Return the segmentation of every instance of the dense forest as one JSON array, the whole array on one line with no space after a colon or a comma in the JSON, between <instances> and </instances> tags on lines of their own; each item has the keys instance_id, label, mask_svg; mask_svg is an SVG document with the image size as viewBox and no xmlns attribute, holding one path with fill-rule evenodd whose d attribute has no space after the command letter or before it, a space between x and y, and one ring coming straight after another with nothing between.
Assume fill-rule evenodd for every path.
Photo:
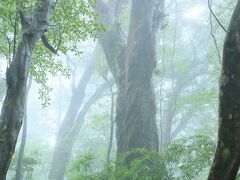
<instances>
[{"instance_id":1,"label":"dense forest","mask_svg":"<svg viewBox=\"0 0 240 180\"><path fill-rule=\"evenodd\" d=\"M205 180L240 180L239 168L240 164L240 0L100 0L0 0L0 151L0 180Z\"/></svg>"}]
</instances>

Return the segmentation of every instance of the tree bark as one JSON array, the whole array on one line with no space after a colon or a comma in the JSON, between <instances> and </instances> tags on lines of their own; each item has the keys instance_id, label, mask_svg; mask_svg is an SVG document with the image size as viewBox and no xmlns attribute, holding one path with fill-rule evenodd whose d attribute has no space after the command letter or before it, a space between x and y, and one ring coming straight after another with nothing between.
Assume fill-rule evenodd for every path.
<instances>
[{"instance_id":1,"label":"tree bark","mask_svg":"<svg viewBox=\"0 0 240 180\"><path fill-rule=\"evenodd\" d=\"M151 81L152 76L152 72L155 66L155 49L156 33L159 27L161 18L163 16L162 7L165 1L161 0L156 4L152 1L133 1L131 23L129 32L128 43L126 43L119 24L112 24L111 19L117 18L117 16L110 18L108 14L108 8L115 8L107 5L102 0L98 0L97 3L98 11L100 15L100 21L109 25L109 31L101 33L99 39L104 51L108 65L116 81L118 88L118 93L116 109L116 118L117 132L116 134L118 150L118 155L134 148L144 148L158 151L158 140L155 116L156 111L155 102ZM118 1L117 6L121 3L123 1Z\"/></svg>"},{"instance_id":2,"label":"tree bark","mask_svg":"<svg viewBox=\"0 0 240 180\"><path fill-rule=\"evenodd\" d=\"M22 165L23 167L23 160L25 148L27 136L27 108L28 96L31 86L32 82L32 78L30 77L28 82L26 95L25 106L25 110L23 122L22 135L21 143L18 156L16 171L15 178L17 180L22 180L23 178Z\"/></svg>"},{"instance_id":3,"label":"tree bark","mask_svg":"<svg viewBox=\"0 0 240 180\"><path fill-rule=\"evenodd\" d=\"M223 54L223 60L220 81L219 108L219 121L218 140L217 147L215 155L208 179L211 180L235 180L239 168L240 162L240 92L240 40L239 36L240 30L240 1L238 1L236 7L232 16L230 24L225 38Z\"/></svg>"},{"instance_id":4,"label":"tree bark","mask_svg":"<svg viewBox=\"0 0 240 180\"><path fill-rule=\"evenodd\" d=\"M31 18L21 12L20 14L22 26L21 34L22 34L18 47L13 59L10 64L9 68L7 69L6 76L7 90L5 99L2 107L0 119L0 180L5 180L8 168L15 149L16 144L19 132L21 128L24 115L25 108L26 90L27 81L29 74L29 70L32 59L32 53L36 43L39 39L47 30L51 12L51 4L49 0L42 0L43 3L41 7L34 9L33 13Z\"/></svg>"},{"instance_id":5,"label":"tree bark","mask_svg":"<svg viewBox=\"0 0 240 180\"><path fill-rule=\"evenodd\" d=\"M159 149L158 134L155 115L156 115L156 110L155 99L152 84L152 74L156 64L155 45L156 38L154 33L153 22L153 16L154 0L132 0L132 5L130 26L127 45L127 53L124 72L125 76L121 83L121 87L119 87L116 116L116 125L117 130L116 134L117 142L117 151L118 155L129 151L136 148L143 148L150 150L158 151Z\"/></svg>"}]
</instances>

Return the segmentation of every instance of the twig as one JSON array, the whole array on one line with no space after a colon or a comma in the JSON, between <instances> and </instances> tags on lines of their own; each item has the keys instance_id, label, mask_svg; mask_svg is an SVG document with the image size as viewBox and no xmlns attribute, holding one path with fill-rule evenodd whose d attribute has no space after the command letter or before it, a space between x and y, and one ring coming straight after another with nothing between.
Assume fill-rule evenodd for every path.
<instances>
[{"instance_id":1,"label":"twig","mask_svg":"<svg viewBox=\"0 0 240 180\"><path fill-rule=\"evenodd\" d=\"M221 59L221 57L219 49L217 43L216 37L213 31L213 26L212 17L212 13L210 10L210 18L209 16L210 20L210 25L211 31L211 35L213 39L215 47L217 52L219 63L222 64ZM211 9L212 5L212 0L208 0L208 5Z\"/></svg>"},{"instance_id":2,"label":"twig","mask_svg":"<svg viewBox=\"0 0 240 180\"><path fill-rule=\"evenodd\" d=\"M212 1L213 0L208 0L208 6L211 13L215 19L224 31L227 32L226 28L223 26L214 13L211 7ZM211 1L211 2L210 3L210 1Z\"/></svg>"}]
</instances>

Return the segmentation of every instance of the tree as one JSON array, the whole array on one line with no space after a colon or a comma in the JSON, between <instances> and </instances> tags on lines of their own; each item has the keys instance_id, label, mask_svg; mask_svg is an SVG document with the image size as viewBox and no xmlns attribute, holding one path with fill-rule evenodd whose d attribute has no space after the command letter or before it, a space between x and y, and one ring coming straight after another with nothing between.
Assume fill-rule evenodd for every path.
<instances>
[{"instance_id":1,"label":"tree","mask_svg":"<svg viewBox=\"0 0 240 180\"><path fill-rule=\"evenodd\" d=\"M240 64L239 37L238 37L240 25L240 1L238 1L231 19L229 27L227 32L224 43L223 56L222 68L220 80L219 108L219 121L218 140L217 147L215 155L208 179L211 180L215 180L222 179L231 180L235 179L239 168L240 162L240 141L239 143L240 135L240 112L240 94L239 96L240 86L239 82L240 80L240 75L239 70Z\"/></svg>"},{"instance_id":2,"label":"tree","mask_svg":"<svg viewBox=\"0 0 240 180\"><path fill-rule=\"evenodd\" d=\"M44 60L49 59L60 50L64 53L65 52L70 49L74 49L78 41L87 39L89 37L95 36L100 26L94 23L95 21L95 16L93 12L95 2L91 1L86 2L82 0L76 1L56 1L52 4L50 0L37 0L32 2L22 1L13 1L8 0L0 2L0 7L1 13L0 17L2 21L1 26L1 34L0 38L2 42L0 45L1 54L5 55L9 61L9 65L6 73L7 93L2 108L0 119L0 177L4 180L6 177L7 170L14 152L15 147L24 116L26 93L26 86L32 62L33 64L32 58L39 54L42 54L38 57L45 57L41 60L38 59L34 61L38 68L31 71L38 82L42 83L46 82L46 71L54 73L57 71L62 70L62 67L53 63ZM67 41L72 43L70 48L67 44L61 43L62 37ZM55 41L56 49L50 44L49 40L56 40L59 39L59 41ZM42 69L43 64L48 64L46 69ZM43 45L38 43L41 38ZM81 17L82 14L89 19ZM80 26L75 26L77 22ZM9 34L13 33L13 38ZM45 47L49 50L47 51L43 48ZM42 72L42 74L38 74L37 72Z\"/></svg>"},{"instance_id":3,"label":"tree","mask_svg":"<svg viewBox=\"0 0 240 180\"><path fill-rule=\"evenodd\" d=\"M73 147L76 140L76 136L78 135L79 130L81 126L84 122L86 114L94 103L103 96L103 94L106 90L106 84L102 84L101 86L97 88L95 92L79 110L79 112L77 113L72 125L71 129L67 129L70 131L66 132L65 130L65 134L60 134L62 135L58 137L58 140L55 148L55 152L53 158L51 169L52 170L49 175L49 178L55 180L59 180L64 179L64 176L67 164L70 159L72 152ZM63 131L58 131L61 132Z\"/></svg>"},{"instance_id":4,"label":"tree","mask_svg":"<svg viewBox=\"0 0 240 180\"><path fill-rule=\"evenodd\" d=\"M117 106L116 115L117 135L116 133L117 143L117 151L119 155L135 148L144 148L147 150L151 150L158 151L159 147L156 119L156 108L154 94L151 82L152 78L152 74L156 64L155 44L156 39L155 34L158 28L155 27L154 16L154 1L138 0L133 0L132 3L131 17L126 52L126 58L124 62L125 65L121 68L123 76L119 84Z\"/></svg>"},{"instance_id":5,"label":"tree","mask_svg":"<svg viewBox=\"0 0 240 180\"><path fill-rule=\"evenodd\" d=\"M132 7L131 20L127 45L119 23L114 23L114 19L118 19L119 12L126 1L117 1L115 7L109 2L107 4L100 0L97 3L98 11L100 15L99 21L108 25L108 31L100 33L99 40L104 50L107 62L117 84L118 90L118 94L116 112L117 138L118 154L126 152L134 148L145 148L149 150L153 150L158 151L158 139L155 115L155 104L153 91L151 83L152 73L155 66L155 49L156 33L159 27L160 21L163 15L159 8L161 9L164 1L157 1L156 4L152 1L132 1L133 5Z\"/></svg>"},{"instance_id":6,"label":"tree","mask_svg":"<svg viewBox=\"0 0 240 180\"><path fill-rule=\"evenodd\" d=\"M15 176L16 180L22 180L23 178L23 171L22 173L23 164L24 154L26 142L27 136L27 105L29 92L31 88L32 82L32 78L30 77L28 81L26 94L25 107L24 117L23 122L22 135L20 147L18 155L18 157L16 169L16 174Z\"/></svg>"},{"instance_id":7,"label":"tree","mask_svg":"<svg viewBox=\"0 0 240 180\"><path fill-rule=\"evenodd\" d=\"M0 147L0 178L5 179L6 175L15 147L17 140L18 135L21 128L22 122L24 115L25 107L25 103L26 87L33 50L36 44L39 39L47 30L50 21L51 5L50 1L44 0L42 5L36 8L35 9L31 17L32 21L30 21L30 17L22 11L18 12L21 20L22 31L21 29L22 36L20 40L12 61L8 69L6 74L7 82L7 92L2 108L0 119L0 136L1 140Z\"/></svg>"},{"instance_id":8,"label":"tree","mask_svg":"<svg viewBox=\"0 0 240 180\"><path fill-rule=\"evenodd\" d=\"M69 143L67 143L68 139L67 137L72 130L75 124L76 118L81 107L84 101L86 88L94 72L94 66L91 62L82 75L77 85L76 86L74 81L75 79L73 76L72 91L72 96L71 98L69 107L62 122L58 131L57 136L56 144L54 150L53 159L51 168L49 176L50 179L59 179L57 180L63 179L66 166L71 153L65 153L68 152L68 148L72 148L69 146L65 146Z\"/></svg>"}]
</instances>

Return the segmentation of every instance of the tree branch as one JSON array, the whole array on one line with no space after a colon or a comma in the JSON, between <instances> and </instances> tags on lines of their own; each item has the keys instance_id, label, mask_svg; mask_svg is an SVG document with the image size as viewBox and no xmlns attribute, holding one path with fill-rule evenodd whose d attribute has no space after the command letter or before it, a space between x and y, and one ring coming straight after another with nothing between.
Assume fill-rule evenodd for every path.
<instances>
[{"instance_id":1,"label":"tree branch","mask_svg":"<svg viewBox=\"0 0 240 180\"><path fill-rule=\"evenodd\" d=\"M212 17L212 13L210 10L210 17L209 15L210 25L211 35L213 39L217 54L220 65L221 63L222 65L221 58L222 60L218 46L216 37L213 31L213 24ZM212 5L212 0L208 0L208 5L211 9Z\"/></svg>"},{"instance_id":2,"label":"tree branch","mask_svg":"<svg viewBox=\"0 0 240 180\"><path fill-rule=\"evenodd\" d=\"M227 32L226 28L223 26L214 13L211 6L212 2L212 0L208 0L208 6L211 13L215 19L224 31ZM210 1L211 1L211 2L210 3Z\"/></svg>"},{"instance_id":3,"label":"tree branch","mask_svg":"<svg viewBox=\"0 0 240 180\"><path fill-rule=\"evenodd\" d=\"M58 51L60 47L61 41L62 37L61 39L61 35L60 38L59 43L57 49L56 49L49 43L47 38L46 35L42 35L41 38L42 41L45 47L51 51L52 53L57 54Z\"/></svg>"}]
</instances>

